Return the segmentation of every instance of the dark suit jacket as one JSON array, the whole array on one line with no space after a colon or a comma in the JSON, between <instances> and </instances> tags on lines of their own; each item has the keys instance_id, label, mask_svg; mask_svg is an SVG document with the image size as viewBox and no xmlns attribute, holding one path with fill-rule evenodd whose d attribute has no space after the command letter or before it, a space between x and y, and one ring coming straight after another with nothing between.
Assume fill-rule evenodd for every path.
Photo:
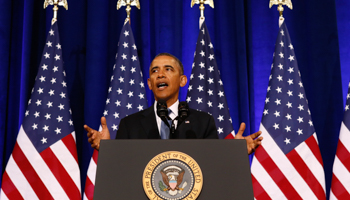
<instances>
[{"instance_id":1,"label":"dark suit jacket","mask_svg":"<svg viewBox=\"0 0 350 200\"><path fill-rule=\"evenodd\" d=\"M154 105L144 110L131 115L124 118L120 121L119 128L117 132L116 139L160 139L160 136L157 124L154 109ZM193 109L189 109L189 114L187 118L177 127L176 133L178 139L195 138L201 139L206 138L213 139L218 138L217 131L213 117L205 112L197 111Z\"/></svg>"}]
</instances>

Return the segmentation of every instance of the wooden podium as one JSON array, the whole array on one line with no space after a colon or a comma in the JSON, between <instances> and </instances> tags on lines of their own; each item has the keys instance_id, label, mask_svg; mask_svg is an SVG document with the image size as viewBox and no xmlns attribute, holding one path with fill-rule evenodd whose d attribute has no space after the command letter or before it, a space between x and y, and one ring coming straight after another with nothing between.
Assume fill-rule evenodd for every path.
<instances>
[{"instance_id":1,"label":"wooden podium","mask_svg":"<svg viewBox=\"0 0 350 200\"><path fill-rule=\"evenodd\" d=\"M145 200L149 199L146 194L143 185L143 177L145 169L149 162L156 156L164 152L173 151L183 152L188 155L196 161L200 167L203 177L203 184L201 192L197 199L202 200L212 200L216 199L225 200L231 200L235 199L244 200L250 200L254 199L249 161L247 153L246 140L192 139L178 140L109 140L101 141L97 167L96 182L94 194L94 200L120 199ZM192 199L189 197L185 198L184 199ZM163 198L154 198L158 200Z\"/></svg>"}]
</instances>

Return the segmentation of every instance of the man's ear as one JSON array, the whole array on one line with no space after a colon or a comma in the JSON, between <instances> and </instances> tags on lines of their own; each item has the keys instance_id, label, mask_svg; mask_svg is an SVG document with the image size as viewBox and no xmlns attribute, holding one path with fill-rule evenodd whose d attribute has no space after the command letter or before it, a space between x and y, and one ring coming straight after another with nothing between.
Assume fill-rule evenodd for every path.
<instances>
[{"instance_id":1,"label":"man's ear","mask_svg":"<svg viewBox=\"0 0 350 200\"><path fill-rule=\"evenodd\" d=\"M150 78L148 78L147 81L148 86L151 91L152 89Z\"/></svg>"},{"instance_id":2,"label":"man's ear","mask_svg":"<svg viewBox=\"0 0 350 200\"><path fill-rule=\"evenodd\" d=\"M180 80L180 87L184 87L186 85L187 81L187 76L185 75L181 75Z\"/></svg>"}]
</instances>

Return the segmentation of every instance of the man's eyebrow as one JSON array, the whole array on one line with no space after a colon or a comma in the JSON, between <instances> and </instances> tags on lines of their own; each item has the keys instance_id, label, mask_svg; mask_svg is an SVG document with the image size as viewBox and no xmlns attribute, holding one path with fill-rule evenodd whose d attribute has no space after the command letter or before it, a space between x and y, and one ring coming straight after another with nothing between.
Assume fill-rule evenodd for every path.
<instances>
[{"instance_id":1,"label":"man's eyebrow","mask_svg":"<svg viewBox=\"0 0 350 200\"><path fill-rule=\"evenodd\" d=\"M155 67L151 67L150 70L151 71L156 68L160 68L157 66L153 66Z\"/></svg>"}]
</instances>

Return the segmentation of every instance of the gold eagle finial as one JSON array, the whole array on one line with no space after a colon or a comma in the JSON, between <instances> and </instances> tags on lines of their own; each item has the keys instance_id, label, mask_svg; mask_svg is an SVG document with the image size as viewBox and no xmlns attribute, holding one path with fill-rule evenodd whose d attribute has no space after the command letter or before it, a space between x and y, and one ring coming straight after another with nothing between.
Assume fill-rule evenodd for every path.
<instances>
[{"instance_id":1,"label":"gold eagle finial","mask_svg":"<svg viewBox=\"0 0 350 200\"><path fill-rule=\"evenodd\" d=\"M191 3L191 7L192 7L196 4L207 4L211 7L214 8L214 4L213 0L192 0Z\"/></svg>"},{"instance_id":2,"label":"gold eagle finial","mask_svg":"<svg viewBox=\"0 0 350 200\"><path fill-rule=\"evenodd\" d=\"M129 21L130 23L130 18L131 6L135 6L139 9L140 9L140 5L139 0L118 0L117 5L117 10L119 10L122 6L126 6L127 17L125 21L125 23Z\"/></svg>"},{"instance_id":3,"label":"gold eagle finial","mask_svg":"<svg viewBox=\"0 0 350 200\"><path fill-rule=\"evenodd\" d=\"M277 11L278 10L280 12L280 16L282 16L284 10L283 5L287 6L288 7L289 7L292 11L293 7L291 0L270 0L269 7L270 8L274 5L278 5Z\"/></svg>"},{"instance_id":4,"label":"gold eagle finial","mask_svg":"<svg viewBox=\"0 0 350 200\"><path fill-rule=\"evenodd\" d=\"M54 24L57 20L57 16L58 6L63 6L67 11L68 9L68 5L67 0L45 0L44 3L44 9L46 9L48 5L53 5L54 7L53 6L54 15L52 19L52 24Z\"/></svg>"}]
</instances>

